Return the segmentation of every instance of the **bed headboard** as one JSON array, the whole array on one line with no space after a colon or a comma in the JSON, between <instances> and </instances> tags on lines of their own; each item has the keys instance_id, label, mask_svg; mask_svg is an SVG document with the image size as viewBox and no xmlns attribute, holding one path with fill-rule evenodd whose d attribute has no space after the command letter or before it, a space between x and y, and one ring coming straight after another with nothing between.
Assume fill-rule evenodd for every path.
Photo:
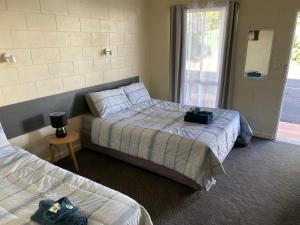
<instances>
[{"instance_id":1,"label":"bed headboard","mask_svg":"<svg viewBox=\"0 0 300 225\"><path fill-rule=\"evenodd\" d=\"M70 118L89 112L89 109L85 101L85 94L92 92L100 91L117 88L121 86L124 86L135 82L139 82L139 77L137 76L131 78L86 88L50 96L36 99L11 105L0 107L0 120L7 136L9 139L44 127L50 125L49 113L56 111L62 111L66 112L69 118Z\"/></svg>"}]
</instances>

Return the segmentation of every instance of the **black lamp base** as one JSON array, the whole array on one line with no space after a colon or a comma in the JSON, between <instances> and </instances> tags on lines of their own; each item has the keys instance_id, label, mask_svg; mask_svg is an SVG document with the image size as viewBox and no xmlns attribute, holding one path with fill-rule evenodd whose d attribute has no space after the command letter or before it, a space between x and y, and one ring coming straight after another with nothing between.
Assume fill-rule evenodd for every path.
<instances>
[{"instance_id":1,"label":"black lamp base","mask_svg":"<svg viewBox=\"0 0 300 225\"><path fill-rule=\"evenodd\" d=\"M61 127L63 128L57 128L56 131L56 137L59 138L63 138L67 136L67 131L65 127Z\"/></svg>"}]
</instances>

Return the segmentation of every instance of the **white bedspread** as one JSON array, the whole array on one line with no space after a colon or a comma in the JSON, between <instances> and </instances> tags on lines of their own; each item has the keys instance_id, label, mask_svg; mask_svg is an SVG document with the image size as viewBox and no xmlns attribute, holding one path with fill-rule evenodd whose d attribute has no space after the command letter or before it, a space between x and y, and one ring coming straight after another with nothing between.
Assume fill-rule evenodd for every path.
<instances>
[{"instance_id":1,"label":"white bedspread","mask_svg":"<svg viewBox=\"0 0 300 225\"><path fill-rule=\"evenodd\" d=\"M180 104L152 99L151 100L135 105L127 110L113 114L104 119L96 118L92 124L92 142L95 144L117 150L127 154L145 159L174 170L196 181L200 186L209 188L211 181L218 173L225 172L222 163L237 141L241 144L246 145L250 142L252 131L246 120L236 111L217 109L208 109L214 112L214 121L211 125L206 125L184 122L184 116L189 107Z\"/></svg>"},{"instance_id":2,"label":"white bedspread","mask_svg":"<svg viewBox=\"0 0 300 225\"><path fill-rule=\"evenodd\" d=\"M30 221L30 216L37 210L39 202L44 199L51 199L56 200L67 195L71 202L79 207L81 212L87 216L89 225L101 224L106 225L112 224L117 225L152 225L151 219L145 209L132 199L118 192L62 169L42 160L28 152L19 148L10 146L0 149L0 224L18 225L25 224L37 224Z\"/></svg>"}]
</instances>

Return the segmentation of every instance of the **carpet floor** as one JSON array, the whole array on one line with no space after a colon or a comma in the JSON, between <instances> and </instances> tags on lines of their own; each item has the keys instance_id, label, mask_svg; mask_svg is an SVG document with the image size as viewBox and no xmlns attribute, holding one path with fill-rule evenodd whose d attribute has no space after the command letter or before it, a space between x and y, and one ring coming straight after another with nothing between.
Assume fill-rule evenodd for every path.
<instances>
[{"instance_id":1,"label":"carpet floor","mask_svg":"<svg viewBox=\"0 0 300 225\"><path fill-rule=\"evenodd\" d=\"M128 195L146 208L152 218L154 225L281 225L300 225L300 146L273 142L260 139L253 139L252 144L246 148L237 148L232 150L223 164L227 174L216 176L217 183L209 192L203 191L194 191L187 187L163 177L89 150L82 150L77 153L77 158L81 170L79 174L92 180ZM56 165L74 172L73 164L69 158L63 158Z\"/></svg>"}]
</instances>

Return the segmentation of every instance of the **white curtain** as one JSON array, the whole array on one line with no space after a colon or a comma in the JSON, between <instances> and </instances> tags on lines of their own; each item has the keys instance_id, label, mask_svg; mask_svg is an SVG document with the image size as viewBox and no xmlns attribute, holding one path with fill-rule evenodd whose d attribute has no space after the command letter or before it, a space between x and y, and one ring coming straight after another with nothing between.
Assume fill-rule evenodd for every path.
<instances>
[{"instance_id":1,"label":"white curtain","mask_svg":"<svg viewBox=\"0 0 300 225\"><path fill-rule=\"evenodd\" d=\"M221 79L224 47L225 40L227 11L226 6L222 7L213 7L192 8L187 10L187 20L185 50L186 51L185 60L186 64L184 78L184 104L206 107L218 107L219 102L220 86Z\"/></svg>"}]
</instances>

